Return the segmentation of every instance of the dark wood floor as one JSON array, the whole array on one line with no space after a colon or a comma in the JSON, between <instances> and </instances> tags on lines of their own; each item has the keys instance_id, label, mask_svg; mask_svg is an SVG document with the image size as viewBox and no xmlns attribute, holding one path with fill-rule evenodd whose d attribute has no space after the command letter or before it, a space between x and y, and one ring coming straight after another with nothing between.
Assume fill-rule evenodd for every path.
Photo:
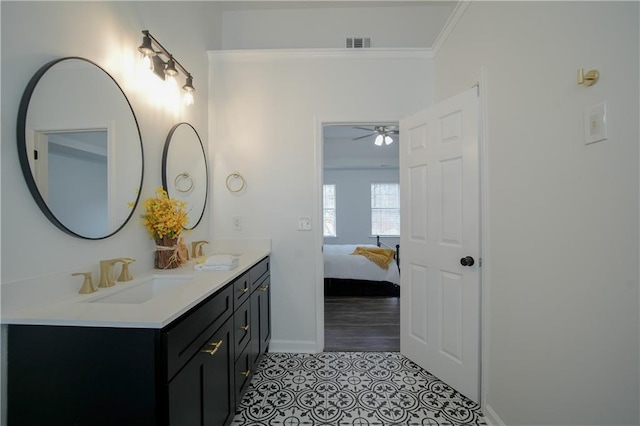
<instances>
[{"instance_id":1,"label":"dark wood floor","mask_svg":"<svg viewBox=\"0 0 640 426\"><path fill-rule=\"evenodd\" d=\"M325 301L325 352L344 351L400 351L400 299L396 297L358 297L338 296L334 297L326 296Z\"/></svg>"}]
</instances>

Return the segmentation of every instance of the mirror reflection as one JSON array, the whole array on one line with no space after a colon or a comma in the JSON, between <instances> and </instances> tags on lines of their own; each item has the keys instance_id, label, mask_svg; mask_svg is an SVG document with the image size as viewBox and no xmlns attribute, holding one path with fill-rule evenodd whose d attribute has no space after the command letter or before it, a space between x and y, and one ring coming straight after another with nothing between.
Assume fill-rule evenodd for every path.
<instances>
[{"instance_id":1,"label":"mirror reflection","mask_svg":"<svg viewBox=\"0 0 640 426\"><path fill-rule=\"evenodd\" d=\"M112 235L124 226L132 215L138 200L142 183L143 161L142 143L136 118L128 100L115 80L103 69L89 60L73 57L55 60L42 67L31 80L24 93L18 117L18 149L23 173L32 194L45 215L60 229L72 235L89 239L100 239Z\"/></svg>"},{"instance_id":2,"label":"mirror reflection","mask_svg":"<svg viewBox=\"0 0 640 426\"><path fill-rule=\"evenodd\" d=\"M185 229L193 229L198 225L203 215L206 204L208 189L208 174L206 158L202 142L196 130L189 123L183 122L175 125L169 133L164 147L162 173L163 186L170 198L186 202L189 221Z\"/></svg>"}]
</instances>

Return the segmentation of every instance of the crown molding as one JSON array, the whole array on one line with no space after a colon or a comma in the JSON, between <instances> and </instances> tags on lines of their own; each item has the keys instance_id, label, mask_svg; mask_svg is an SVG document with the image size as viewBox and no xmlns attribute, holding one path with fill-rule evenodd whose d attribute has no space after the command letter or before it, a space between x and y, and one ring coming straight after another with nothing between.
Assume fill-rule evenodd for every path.
<instances>
[{"instance_id":1,"label":"crown molding","mask_svg":"<svg viewBox=\"0 0 640 426\"><path fill-rule=\"evenodd\" d=\"M435 57L440 49L444 44L459 21L461 17L462 17L473 0L469 0L465 1L459 1L433 44L431 49L434 57Z\"/></svg>"},{"instance_id":2,"label":"crown molding","mask_svg":"<svg viewBox=\"0 0 640 426\"><path fill-rule=\"evenodd\" d=\"M374 48L352 49L340 48L342 49L268 49L222 50L208 51L208 56L210 61L216 60L233 61L241 62L246 61L284 60L291 59L428 59L434 57L433 49L427 48Z\"/></svg>"}]
</instances>

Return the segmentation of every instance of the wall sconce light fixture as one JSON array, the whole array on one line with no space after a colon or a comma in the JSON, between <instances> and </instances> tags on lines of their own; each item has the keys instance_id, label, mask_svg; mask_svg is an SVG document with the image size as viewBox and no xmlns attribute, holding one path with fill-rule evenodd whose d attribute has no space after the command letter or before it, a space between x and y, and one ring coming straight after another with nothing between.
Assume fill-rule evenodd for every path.
<instances>
[{"instance_id":1,"label":"wall sconce light fixture","mask_svg":"<svg viewBox=\"0 0 640 426\"><path fill-rule=\"evenodd\" d=\"M138 47L138 51L143 55L143 59L150 70L154 72L160 79L164 80L168 78L173 78L179 74L178 68L186 76L186 83L182 88L184 92L183 99L188 106L194 103L193 93L195 89L193 85L193 76L175 59L173 55L169 52L152 36L148 30L143 30L143 39L142 44Z\"/></svg>"}]
</instances>

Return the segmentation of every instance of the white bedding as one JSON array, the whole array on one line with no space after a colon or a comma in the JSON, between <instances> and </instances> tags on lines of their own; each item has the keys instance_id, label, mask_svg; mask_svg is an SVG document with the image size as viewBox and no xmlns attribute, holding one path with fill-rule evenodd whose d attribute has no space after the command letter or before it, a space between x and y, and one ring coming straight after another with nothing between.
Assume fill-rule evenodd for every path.
<instances>
[{"instance_id":1,"label":"white bedding","mask_svg":"<svg viewBox=\"0 0 640 426\"><path fill-rule=\"evenodd\" d=\"M375 281L387 281L399 285L400 283L400 277L399 270L396 263L392 262L386 271L365 257L360 255L351 255L357 246L372 247L377 247L374 245L358 244L360 245L324 245L323 248L325 278L352 279Z\"/></svg>"}]
</instances>

